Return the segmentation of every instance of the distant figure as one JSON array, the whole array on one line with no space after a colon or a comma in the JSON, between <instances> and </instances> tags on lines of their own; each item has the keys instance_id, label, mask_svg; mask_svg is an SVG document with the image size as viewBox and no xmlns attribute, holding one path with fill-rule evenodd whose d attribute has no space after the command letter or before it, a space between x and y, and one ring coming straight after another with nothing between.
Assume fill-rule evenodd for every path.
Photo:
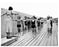
<instances>
[{"instance_id":1,"label":"distant figure","mask_svg":"<svg viewBox=\"0 0 59 47\"><path fill-rule=\"evenodd\" d=\"M50 26L51 24L50 33L52 33L52 28L53 24L51 19L50 22Z\"/></svg>"},{"instance_id":2,"label":"distant figure","mask_svg":"<svg viewBox=\"0 0 59 47\"><path fill-rule=\"evenodd\" d=\"M17 21L17 25L18 31L18 36L19 36L21 29L20 30L21 26L20 21Z\"/></svg>"},{"instance_id":3,"label":"distant figure","mask_svg":"<svg viewBox=\"0 0 59 47\"><path fill-rule=\"evenodd\" d=\"M26 19L25 23L25 27L26 25L25 30L28 30L28 21Z\"/></svg>"},{"instance_id":4,"label":"distant figure","mask_svg":"<svg viewBox=\"0 0 59 47\"><path fill-rule=\"evenodd\" d=\"M42 29L43 26L43 22L39 22L42 23L40 25Z\"/></svg>"},{"instance_id":5,"label":"distant figure","mask_svg":"<svg viewBox=\"0 0 59 47\"><path fill-rule=\"evenodd\" d=\"M28 31L30 28L30 21L28 21Z\"/></svg>"},{"instance_id":6,"label":"distant figure","mask_svg":"<svg viewBox=\"0 0 59 47\"><path fill-rule=\"evenodd\" d=\"M40 21L37 21L38 31L40 28Z\"/></svg>"},{"instance_id":7,"label":"distant figure","mask_svg":"<svg viewBox=\"0 0 59 47\"><path fill-rule=\"evenodd\" d=\"M32 31L34 35L35 38L36 33L36 29L35 20L32 20L31 22L32 26L31 24L32 28Z\"/></svg>"},{"instance_id":8,"label":"distant figure","mask_svg":"<svg viewBox=\"0 0 59 47\"><path fill-rule=\"evenodd\" d=\"M47 20L48 32L49 37L51 34L52 36L52 20Z\"/></svg>"}]
</instances>

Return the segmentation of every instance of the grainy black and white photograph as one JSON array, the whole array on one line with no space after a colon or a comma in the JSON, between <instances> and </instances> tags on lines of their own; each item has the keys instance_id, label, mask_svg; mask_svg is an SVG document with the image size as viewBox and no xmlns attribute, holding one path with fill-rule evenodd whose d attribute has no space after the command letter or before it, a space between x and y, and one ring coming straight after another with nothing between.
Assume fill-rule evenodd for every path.
<instances>
[{"instance_id":1,"label":"grainy black and white photograph","mask_svg":"<svg viewBox=\"0 0 59 47\"><path fill-rule=\"evenodd\" d=\"M34 2L26 1L28 2L24 1L26 2L22 1L18 2L19 1L15 2L17 1L13 1L9 2L9 1L6 2L6 1L2 3L4 3L1 7L1 17L0 15L1 19L1 29L0 27L1 31L1 39L0 37L1 41L1 46L58 46L58 20L57 9L58 11L57 6L58 6L56 2L58 1L53 1L55 2L51 1L53 2L46 1L48 2L40 2L32 1Z\"/></svg>"}]
</instances>

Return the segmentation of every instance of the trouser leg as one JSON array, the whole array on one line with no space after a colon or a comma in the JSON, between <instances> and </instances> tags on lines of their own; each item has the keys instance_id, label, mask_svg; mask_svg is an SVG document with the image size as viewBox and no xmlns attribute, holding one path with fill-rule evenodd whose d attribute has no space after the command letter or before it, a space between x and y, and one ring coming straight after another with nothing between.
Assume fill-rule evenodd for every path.
<instances>
[{"instance_id":1,"label":"trouser leg","mask_svg":"<svg viewBox=\"0 0 59 47\"><path fill-rule=\"evenodd\" d=\"M6 35L7 39L8 39L12 37L11 31L12 33L12 28L9 24L7 27L7 33L6 31L7 37Z\"/></svg>"},{"instance_id":2,"label":"trouser leg","mask_svg":"<svg viewBox=\"0 0 59 47\"><path fill-rule=\"evenodd\" d=\"M6 32L7 35L6 38L9 39L11 38L10 33L11 32Z\"/></svg>"}]
</instances>

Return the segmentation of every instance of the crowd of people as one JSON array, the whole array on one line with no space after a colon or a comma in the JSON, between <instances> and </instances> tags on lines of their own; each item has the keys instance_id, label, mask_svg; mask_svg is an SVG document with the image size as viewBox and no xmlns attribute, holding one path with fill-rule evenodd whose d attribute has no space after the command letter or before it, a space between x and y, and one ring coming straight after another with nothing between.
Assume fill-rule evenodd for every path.
<instances>
[{"instance_id":1,"label":"crowd of people","mask_svg":"<svg viewBox=\"0 0 59 47\"><path fill-rule=\"evenodd\" d=\"M23 18L19 16L17 20L13 20L12 13L9 15L7 15L7 20L6 18L7 23L6 28L7 28L6 35L7 33L7 38L11 38L10 33L12 33L12 21L18 22L17 23L18 36L20 35L18 34L23 35L24 35L26 31L29 32L30 32L31 29L31 31L34 35L34 36L38 35L36 34L39 33L39 29L40 31L43 27L44 23L47 23L48 29L48 31L47 32L51 34L52 34L53 21L53 18L49 16L46 18L40 17L38 18L34 16L30 17L32 18L29 17L25 18L24 16L24 19L20 19ZM8 10L11 12L12 12L13 8L11 7L10 6ZM11 21L11 22L10 23L10 21ZM8 22L9 22L9 23L8 24Z\"/></svg>"}]
</instances>

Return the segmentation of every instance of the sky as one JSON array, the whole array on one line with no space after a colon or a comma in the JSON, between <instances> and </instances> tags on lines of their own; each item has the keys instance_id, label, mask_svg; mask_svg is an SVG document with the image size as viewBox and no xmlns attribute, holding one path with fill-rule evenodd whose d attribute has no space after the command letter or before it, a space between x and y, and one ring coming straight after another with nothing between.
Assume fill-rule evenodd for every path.
<instances>
[{"instance_id":1,"label":"sky","mask_svg":"<svg viewBox=\"0 0 59 47\"><path fill-rule=\"evenodd\" d=\"M1 8L9 9L7 8L10 6L12 6L14 11L16 11L21 12L26 14L35 15L37 17L47 17L49 15L53 17L58 17L57 13L58 11L58 5L57 0L48 0L50 1L44 0L39 1L41 0L32 0L28 1L30 0L24 0L26 1L22 0L20 1L21 0L16 1L18 0L4 0L6 1L2 0L0 6L1 4Z\"/></svg>"}]
</instances>

